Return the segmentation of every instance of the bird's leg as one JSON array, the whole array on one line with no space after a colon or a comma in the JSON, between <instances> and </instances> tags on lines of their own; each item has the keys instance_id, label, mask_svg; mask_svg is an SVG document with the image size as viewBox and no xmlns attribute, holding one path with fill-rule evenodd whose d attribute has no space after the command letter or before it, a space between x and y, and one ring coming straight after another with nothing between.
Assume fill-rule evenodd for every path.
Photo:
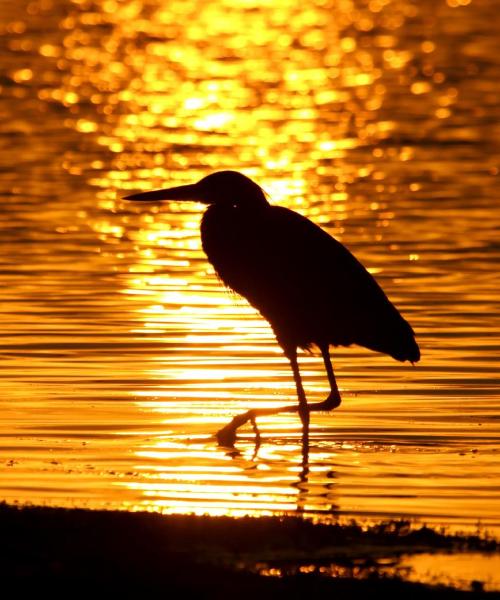
<instances>
[{"instance_id":1,"label":"bird's leg","mask_svg":"<svg viewBox=\"0 0 500 600\"><path fill-rule=\"evenodd\" d=\"M336 383L329 355L328 346L320 348L322 353L331 389L329 396L326 400L308 405L302 383L298 365L296 349L288 349L284 352L291 364L299 402L294 404L273 408L252 409L236 416L225 426L216 433L216 438L220 446L233 447L236 441L237 430L249 421L252 422L256 436L256 443L260 445L260 435L257 428L256 421L256 416L272 415L287 412L298 412L303 426L303 443L304 453L308 448L309 422L309 413L315 411L330 410L340 405L340 395Z\"/></svg>"},{"instance_id":2,"label":"bird's leg","mask_svg":"<svg viewBox=\"0 0 500 600\"><path fill-rule=\"evenodd\" d=\"M291 351L287 352L287 356L290 362L292 369L298 397L298 412L302 423L303 431L303 441L304 447L308 446L309 428L309 410L305 394L303 387L298 364L296 347Z\"/></svg>"},{"instance_id":3,"label":"bird's leg","mask_svg":"<svg viewBox=\"0 0 500 600\"><path fill-rule=\"evenodd\" d=\"M336 381L330 357L329 349L328 345L320 347L331 391L328 397L323 401L309 405L309 411L318 411L322 410L326 411L335 409L341 404L341 398Z\"/></svg>"},{"instance_id":4,"label":"bird's leg","mask_svg":"<svg viewBox=\"0 0 500 600\"><path fill-rule=\"evenodd\" d=\"M230 422L216 433L216 437L220 446L233 447L235 443L237 429L251 420L256 436L256 444L260 445L261 440L256 421L256 416L271 415L286 412L298 412L303 426L303 449L308 449L309 413L315 411L326 411L331 410L339 406L341 402L341 397L336 382L330 358L328 346L320 346L331 390L329 396L322 402L313 403L308 405L302 383L298 365L296 349L287 350L285 353L291 364L294 376L299 402L296 404L274 408L252 409L234 417Z\"/></svg>"},{"instance_id":5,"label":"bird's leg","mask_svg":"<svg viewBox=\"0 0 500 600\"><path fill-rule=\"evenodd\" d=\"M322 347L321 350L328 379L330 387L330 393L328 397L324 402L326 410L330 410L335 408L339 406L341 402L341 398L336 381L331 361L328 347Z\"/></svg>"}]
</instances>

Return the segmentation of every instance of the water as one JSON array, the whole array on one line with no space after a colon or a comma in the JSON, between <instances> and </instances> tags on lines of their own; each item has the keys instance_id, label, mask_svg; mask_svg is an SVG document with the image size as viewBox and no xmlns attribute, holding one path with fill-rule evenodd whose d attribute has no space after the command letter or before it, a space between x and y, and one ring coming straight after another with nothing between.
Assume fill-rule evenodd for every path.
<instances>
[{"instance_id":1,"label":"water","mask_svg":"<svg viewBox=\"0 0 500 600\"><path fill-rule=\"evenodd\" d=\"M244 0L162 2L158 0L3 0L0 6L0 136L1 247L0 370L1 500L49 505L143 509L177 513L264 514L298 510L326 518L373 520L401 517L449 529L500 531L500 510L498 349L500 96L499 15L493 1L319 0L315 2ZM213 170L238 169L257 179L275 201L310 217L343 242L368 266L417 332L423 358L415 368L359 348L336 349L332 356L344 403L335 412L312 415L309 476L301 474L300 421L286 414L259 419L263 442L256 455L252 428L240 431L235 454L217 447L212 435L233 416L252 407L277 406L294 398L293 378L269 327L250 306L221 287L201 249L198 230L202 205L136 206L119 199L129 191L192 182ZM320 401L329 390L319 357L304 355L301 364L309 401Z\"/></svg>"}]
</instances>

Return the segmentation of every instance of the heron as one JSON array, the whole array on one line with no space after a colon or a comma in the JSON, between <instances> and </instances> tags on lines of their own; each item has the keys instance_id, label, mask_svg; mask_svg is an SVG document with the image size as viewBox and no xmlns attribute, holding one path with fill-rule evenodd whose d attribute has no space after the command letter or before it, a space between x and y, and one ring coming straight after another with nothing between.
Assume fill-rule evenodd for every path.
<instances>
[{"instance_id":1,"label":"heron","mask_svg":"<svg viewBox=\"0 0 500 600\"><path fill-rule=\"evenodd\" d=\"M412 328L389 299L375 279L345 246L320 227L299 213L284 207L270 204L262 187L238 171L218 171L204 177L196 183L128 195L123 199L149 202L169 200L201 202L207 206L201 221L201 239L203 249L218 276L224 284L245 298L269 323L276 338L291 366L298 402L278 409L254 409L236 417L216 434L220 445L234 446L237 428L251 420L256 430L255 416L285 411L298 413L302 424L303 440L308 441L310 413L314 411L328 411L336 408L342 403L330 356L330 348L356 345L391 356L398 361L416 363L420 358L420 351ZM321 352L330 389L326 400L308 404L298 364L298 349Z\"/></svg>"}]
</instances>

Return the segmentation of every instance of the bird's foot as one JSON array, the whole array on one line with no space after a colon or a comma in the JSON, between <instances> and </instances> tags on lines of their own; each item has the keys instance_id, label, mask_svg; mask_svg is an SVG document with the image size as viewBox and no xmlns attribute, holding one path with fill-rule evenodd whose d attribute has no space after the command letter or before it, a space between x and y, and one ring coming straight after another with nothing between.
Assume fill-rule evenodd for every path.
<instances>
[{"instance_id":1,"label":"bird's foot","mask_svg":"<svg viewBox=\"0 0 500 600\"><path fill-rule=\"evenodd\" d=\"M261 440L260 433L256 421L256 410L250 410L242 414L236 416L225 426L216 433L215 436L219 445L221 446L233 448L235 444L237 436L237 429L249 421L251 421L255 435L256 448L260 447Z\"/></svg>"},{"instance_id":2,"label":"bird's foot","mask_svg":"<svg viewBox=\"0 0 500 600\"><path fill-rule=\"evenodd\" d=\"M235 444L237 435L236 434L236 428L231 420L230 423L218 431L216 432L215 436L219 445L225 447L233 448Z\"/></svg>"},{"instance_id":3,"label":"bird's foot","mask_svg":"<svg viewBox=\"0 0 500 600\"><path fill-rule=\"evenodd\" d=\"M255 443L256 451L260 446L261 442L261 438L259 429L254 415L252 415L251 419L250 419L252 424L255 435Z\"/></svg>"}]
</instances>

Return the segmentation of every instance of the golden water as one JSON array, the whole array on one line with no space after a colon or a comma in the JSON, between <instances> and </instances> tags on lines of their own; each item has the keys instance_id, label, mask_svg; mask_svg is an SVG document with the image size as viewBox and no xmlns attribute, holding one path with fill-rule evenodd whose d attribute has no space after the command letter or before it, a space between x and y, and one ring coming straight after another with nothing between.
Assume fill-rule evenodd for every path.
<instances>
[{"instance_id":1,"label":"golden water","mask_svg":"<svg viewBox=\"0 0 500 600\"><path fill-rule=\"evenodd\" d=\"M376 519L402 517L437 525L500 531L500 508L498 351L500 91L499 14L491 0L315 0L222 0L214 3L198 0L2 0L0 7L0 136L1 248L0 370L1 500L41 504L223 514L260 514L299 510L332 518ZM235 415L251 407L279 405L294 398L293 378L267 323L244 302L220 286L201 249L198 230L202 205L136 206L118 199L128 191L192 182L211 171L231 168L255 177L275 201L305 214L346 244L374 274L417 332L423 360L415 367L357 348L334 350L333 359L344 402L334 413L313 414L309 474L301 474L300 423L295 415L278 415L260 419L263 442L255 457L253 429L241 430L234 455L218 447L211 435ZM310 402L322 400L329 389L318 357L305 355L300 361Z\"/></svg>"}]
</instances>

